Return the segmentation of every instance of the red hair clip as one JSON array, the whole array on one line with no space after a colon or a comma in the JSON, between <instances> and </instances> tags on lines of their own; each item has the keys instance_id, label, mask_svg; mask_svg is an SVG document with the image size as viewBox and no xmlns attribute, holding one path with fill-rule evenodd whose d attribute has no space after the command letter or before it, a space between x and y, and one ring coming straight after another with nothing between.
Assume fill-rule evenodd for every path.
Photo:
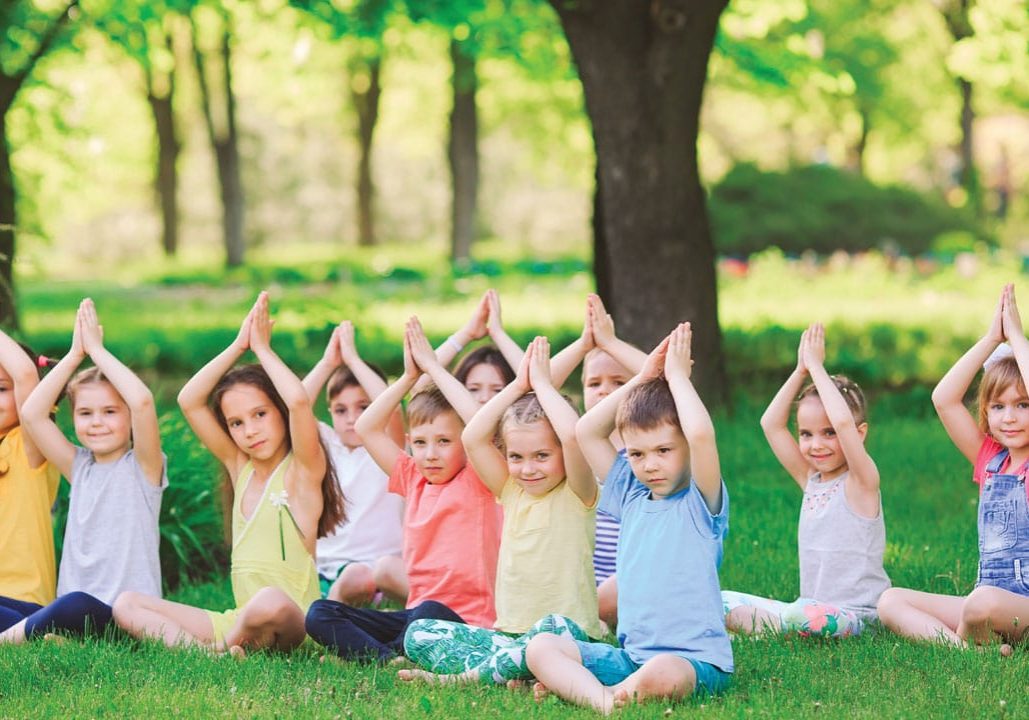
<instances>
[{"instance_id":1,"label":"red hair clip","mask_svg":"<svg viewBox=\"0 0 1029 720\"><path fill-rule=\"evenodd\" d=\"M43 355L39 355L37 359L37 363L38 367L42 368L46 368L50 362L50 358Z\"/></svg>"}]
</instances>

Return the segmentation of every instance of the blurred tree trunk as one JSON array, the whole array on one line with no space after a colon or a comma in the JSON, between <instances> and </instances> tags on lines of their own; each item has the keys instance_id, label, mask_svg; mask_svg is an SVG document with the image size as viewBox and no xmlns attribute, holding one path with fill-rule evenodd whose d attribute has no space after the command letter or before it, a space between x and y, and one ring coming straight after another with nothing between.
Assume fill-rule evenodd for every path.
<instances>
[{"instance_id":1,"label":"blurred tree trunk","mask_svg":"<svg viewBox=\"0 0 1029 720\"><path fill-rule=\"evenodd\" d=\"M971 82L962 77L955 77L960 96L960 110L959 123L961 131L958 152L959 156L958 181L967 194L969 203L978 212L981 206L979 180L974 157L974 127L975 113L973 105L974 88ZM973 35L973 30L969 18L969 10L975 0L938 0L936 4L941 11L948 29L956 43Z\"/></svg>"},{"instance_id":2,"label":"blurred tree trunk","mask_svg":"<svg viewBox=\"0 0 1029 720\"><path fill-rule=\"evenodd\" d=\"M373 139L378 117L381 92L380 78L381 62L381 55L360 56L351 62L351 98L357 113L359 152L357 181L358 243L362 246L370 246L376 244L376 237L374 229L374 185L372 175L372 161Z\"/></svg>"},{"instance_id":3,"label":"blurred tree trunk","mask_svg":"<svg viewBox=\"0 0 1029 720\"><path fill-rule=\"evenodd\" d=\"M148 68L146 73L147 99L154 121L158 144L155 189L160 208L162 221L162 246L166 256L174 256L178 248L177 173L177 159L181 149L176 124L173 105L175 82L175 71L174 66L159 83L153 68ZM174 56L171 34L164 33L163 38L168 51Z\"/></svg>"},{"instance_id":4,"label":"blurred tree trunk","mask_svg":"<svg viewBox=\"0 0 1029 720\"><path fill-rule=\"evenodd\" d=\"M8 71L0 64L0 325L15 329L19 326L16 305L16 299L13 269L16 248L17 214L17 191L11 163L11 150L7 133L7 115L25 81L39 61L51 48L58 35L68 22L71 11L79 4L79 0L71 0L64 5L62 12L47 23L39 38L38 44L22 66ZM6 32L10 29L0 26L0 32ZM22 28L21 33L29 33L28 28Z\"/></svg>"},{"instance_id":5,"label":"blurred tree trunk","mask_svg":"<svg viewBox=\"0 0 1029 720\"><path fill-rule=\"evenodd\" d=\"M451 261L456 264L466 264L470 259L471 247L476 230L477 196L479 178L478 137L478 125L476 103L477 82L475 57L457 40L451 40L450 51L453 67L453 105L450 117L450 131L448 155L452 181Z\"/></svg>"},{"instance_id":6,"label":"blurred tree trunk","mask_svg":"<svg viewBox=\"0 0 1029 720\"><path fill-rule=\"evenodd\" d=\"M223 212L223 239L226 252L226 266L233 267L242 265L244 258L244 200L241 176L236 119L236 103L232 85L231 59L231 31L229 18L222 15L218 50L214 53L202 51L198 43L198 34L195 19L191 17L194 60L199 78L202 110L215 157ZM212 87L212 77L217 78L217 98Z\"/></svg>"},{"instance_id":7,"label":"blurred tree trunk","mask_svg":"<svg viewBox=\"0 0 1029 720\"><path fill-rule=\"evenodd\" d=\"M648 350L683 320L692 321L695 364L693 382L708 403L723 403L728 396L717 308L715 254L698 169L696 145L708 59L726 0L610 0L573 2L550 0L560 18L580 74L598 158L598 219L604 229L595 261L602 274L596 284L604 289L621 337Z\"/></svg>"}]
</instances>

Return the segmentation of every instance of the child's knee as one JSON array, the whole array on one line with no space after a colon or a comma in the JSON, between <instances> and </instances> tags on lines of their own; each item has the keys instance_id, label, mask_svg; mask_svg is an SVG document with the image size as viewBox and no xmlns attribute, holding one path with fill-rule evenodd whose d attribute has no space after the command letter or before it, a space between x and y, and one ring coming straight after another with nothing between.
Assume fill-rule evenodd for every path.
<instances>
[{"instance_id":1,"label":"child's knee","mask_svg":"<svg viewBox=\"0 0 1029 720\"><path fill-rule=\"evenodd\" d=\"M118 625L122 627L131 622L141 607L140 599L144 597L142 594L134 591L126 591L119 594L116 598L112 607L113 618Z\"/></svg>"},{"instance_id":2,"label":"child's knee","mask_svg":"<svg viewBox=\"0 0 1029 720\"><path fill-rule=\"evenodd\" d=\"M374 595L376 588L376 583L372 568L362 563L354 563L345 568L329 591L329 599L345 602L351 602L360 603L369 601Z\"/></svg>"},{"instance_id":3,"label":"child's knee","mask_svg":"<svg viewBox=\"0 0 1029 720\"><path fill-rule=\"evenodd\" d=\"M964 625L978 626L985 625L997 617L1001 609L1002 591L997 588L986 586L981 586L974 589L967 597L962 606L961 620Z\"/></svg>"},{"instance_id":4,"label":"child's knee","mask_svg":"<svg viewBox=\"0 0 1029 720\"><path fill-rule=\"evenodd\" d=\"M581 662L581 657L574 642L569 638L549 633L542 633L531 638L526 647L526 660L531 670L533 662L538 662L554 655L561 654L574 658Z\"/></svg>"},{"instance_id":5,"label":"child's knee","mask_svg":"<svg viewBox=\"0 0 1029 720\"><path fill-rule=\"evenodd\" d=\"M696 672L690 662L682 658L668 654L662 654L648 660L641 670L636 690L641 697L683 697L692 693L697 681Z\"/></svg>"},{"instance_id":6,"label":"child's knee","mask_svg":"<svg viewBox=\"0 0 1029 720\"><path fill-rule=\"evenodd\" d=\"M244 623L250 626L282 625L295 617L300 617L301 612L298 606L280 588L266 587L258 591L247 605L244 612Z\"/></svg>"},{"instance_id":7,"label":"child's knee","mask_svg":"<svg viewBox=\"0 0 1029 720\"><path fill-rule=\"evenodd\" d=\"M907 597L908 590L900 588L890 588L883 592L878 601L877 606L877 613L880 619L885 622L889 619L901 608L909 604Z\"/></svg>"}]
</instances>

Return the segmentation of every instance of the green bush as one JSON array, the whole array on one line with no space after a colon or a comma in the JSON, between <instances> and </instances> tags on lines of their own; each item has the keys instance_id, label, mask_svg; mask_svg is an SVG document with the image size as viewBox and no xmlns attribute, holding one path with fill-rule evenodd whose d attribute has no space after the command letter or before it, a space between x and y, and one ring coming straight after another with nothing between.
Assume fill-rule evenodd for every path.
<instances>
[{"instance_id":1,"label":"green bush","mask_svg":"<svg viewBox=\"0 0 1029 720\"><path fill-rule=\"evenodd\" d=\"M826 165L798 167L784 172L765 172L750 164L736 165L710 192L709 207L717 251L726 255L746 256L774 245L788 253L797 254L810 250L826 254L838 250L853 252L893 246L908 255L928 253L938 235L958 232L985 242L993 241L968 213L948 207L941 201L907 188L895 186L880 187L857 175Z\"/></svg>"}]
</instances>

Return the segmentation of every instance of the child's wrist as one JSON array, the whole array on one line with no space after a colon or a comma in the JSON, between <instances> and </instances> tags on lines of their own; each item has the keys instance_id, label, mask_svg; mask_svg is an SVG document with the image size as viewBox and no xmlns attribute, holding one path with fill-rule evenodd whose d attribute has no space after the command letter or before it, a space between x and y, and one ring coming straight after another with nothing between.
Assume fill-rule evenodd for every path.
<instances>
[{"instance_id":1,"label":"child's wrist","mask_svg":"<svg viewBox=\"0 0 1029 720\"><path fill-rule=\"evenodd\" d=\"M444 345L446 345L456 353L460 353L468 343L469 340L468 335L465 331L460 331L453 334L444 341Z\"/></svg>"}]
</instances>

